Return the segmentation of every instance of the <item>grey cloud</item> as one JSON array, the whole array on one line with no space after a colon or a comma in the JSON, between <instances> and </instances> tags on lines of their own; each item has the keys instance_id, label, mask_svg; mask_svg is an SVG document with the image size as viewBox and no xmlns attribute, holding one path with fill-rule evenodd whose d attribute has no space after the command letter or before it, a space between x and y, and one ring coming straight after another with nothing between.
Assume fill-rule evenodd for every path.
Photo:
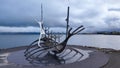
<instances>
[{"instance_id":1,"label":"grey cloud","mask_svg":"<svg viewBox=\"0 0 120 68\"><path fill-rule=\"evenodd\" d=\"M116 28L120 28L120 18L114 17L107 17L109 18L105 19L106 23L108 24L109 28L113 28L111 29Z\"/></svg>"},{"instance_id":2,"label":"grey cloud","mask_svg":"<svg viewBox=\"0 0 120 68\"><path fill-rule=\"evenodd\" d=\"M109 8L111 9L107 9L110 11L120 11L120 8Z\"/></svg>"},{"instance_id":3,"label":"grey cloud","mask_svg":"<svg viewBox=\"0 0 120 68\"><path fill-rule=\"evenodd\" d=\"M106 17L109 17L109 10L119 10L114 8L116 7L120 7L118 5L120 4L116 3L115 2L116 1L112 0L108 1L108 0L105 2L101 0L95 1L97 0L68 0L71 2L69 3L64 0L0 0L0 25L3 26L38 26L38 25L34 19L40 20L40 4L43 3L44 15L44 24L45 26L54 27L65 27L66 23L65 19L66 19L67 6L70 5L70 24L72 27L80 25L84 25L84 26L88 27L92 26L92 29L96 29L96 27L101 27L97 29L100 29L102 27L106 29L108 27L106 26L113 27L108 25L110 24L110 23L116 27L118 26L120 22L116 21L114 22L117 22L116 25L111 23L111 22L112 19ZM114 5L114 6L111 5L112 1L114 1ZM119 15L119 13L113 12L115 13ZM114 16L112 13L110 15ZM111 8L112 6L112 9L108 9Z\"/></svg>"}]
</instances>

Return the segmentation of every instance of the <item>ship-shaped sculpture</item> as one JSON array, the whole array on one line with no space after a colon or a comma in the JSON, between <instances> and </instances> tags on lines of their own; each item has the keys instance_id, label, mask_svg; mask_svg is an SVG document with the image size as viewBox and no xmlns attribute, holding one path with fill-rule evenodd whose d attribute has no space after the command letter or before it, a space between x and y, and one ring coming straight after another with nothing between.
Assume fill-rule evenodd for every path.
<instances>
[{"instance_id":1,"label":"ship-shaped sculpture","mask_svg":"<svg viewBox=\"0 0 120 68\"><path fill-rule=\"evenodd\" d=\"M82 57L83 56L84 56L78 49L70 47L66 47L67 45L68 40L74 35L78 34L79 33L83 30L85 29L82 25L73 30L69 25L69 13L70 7L68 6L67 10L67 14L66 23L67 21L66 30L66 38L61 42L56 41L56 38L52 37L57 35L54 35L56 34L51 33L48 31L47 30L43 25L43 13L42 4L41 7L41 20L42 21L38 22L40 26L40 35L39 39L38 39L31 43L24 53L25 54L26 60L28 60L31 64L40 65L46 65L59 64L70 63L79 61Z\"/></svg>"}]
</instances>

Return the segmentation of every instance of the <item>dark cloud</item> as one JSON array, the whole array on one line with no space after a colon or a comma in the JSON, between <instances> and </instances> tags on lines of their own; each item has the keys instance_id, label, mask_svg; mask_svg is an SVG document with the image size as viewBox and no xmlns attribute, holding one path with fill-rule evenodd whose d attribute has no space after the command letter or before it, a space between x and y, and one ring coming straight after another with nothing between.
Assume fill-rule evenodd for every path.
<instances>
[{"instance_id":1,"label":"dark cloud","mask_svg":"<svg viewBox=\"0 0 120 68\"><path fill-rule=\"evenodd\" d=\"M120 11L120 8L110 8L112 9L107 9L110 11Z\"/></svg>"},{"instance_id":2,"label":"dark cloud","mask_svg":"<svg viewBox=\"0 0 120 68\"><path fill-rule=\"evenodd\" d=\"M119 18L117 17L107 17L105 20L105 21L109 28L113 30L118 29L120 29L120 16Z\"/></svg>"},{"instance_id":3,"label":"dark cloud","mask_svg":"<svg viewBox=\"0 0 120 68\"><path fill-rule=\"evenodd\" d=\"M109 0L104 0L107 2L105 2L101 0L95 1L97 0L68 0L71 2L69 2L66 0L0 0L0 26L24 26L22 27L29 26L38 26L38 25L35 20L35 19L40 20L40 17L41 3L43 3L44 15L44 24L45 26L54 27L65 27L66 23L65 18L66 20L67 7L69 4L70 8L70 25L71 27L75 27L80 25L84 25L86 27L92 27L93 30L97 28L98 29L98 31L101 27L106 29L106 28L110 27L112 28L113 26L117 28L118 28L119 23L120 25L119 19L113 21L114 18L109 18L109 14L112 17L114 17L114 15L119 16L120 14L118 11L119 11L119 9L115 9L119 7L119 3L117 3L113 0L107 1ZM117 24L112 24L115 22ZM112 12L110 11L114 11L114 13ZM111 3L114 2L114 4ZM108 9L111 8L113 9ZM111 24L112 26L109 25ZM96 27L100 27L98 28Z\"/></svg>"}]
</instances>

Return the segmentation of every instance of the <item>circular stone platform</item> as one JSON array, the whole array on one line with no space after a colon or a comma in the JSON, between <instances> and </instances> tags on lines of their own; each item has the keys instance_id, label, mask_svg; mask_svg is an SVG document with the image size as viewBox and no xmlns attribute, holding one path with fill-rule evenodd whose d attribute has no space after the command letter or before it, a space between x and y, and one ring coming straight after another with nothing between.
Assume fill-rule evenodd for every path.
<instances>
[{"instance_id":1,"label":"circular stone platform","mask_svg":"<svg viewBox=\"0 0 120 68\"><path fill-rule=\"evenodd\" d=\"M22 67L29 68L40 68L38 67L47 68L98 68L104 65L108 62L109 58L109 56L102 52L97 51L85 50L80 49L76 47L74 47L74 49L82 53L83 54L82 58L75 62L72 61L77 60L75 58L70 60L71 61L67 61L65 62L67 63L58 65L56 64L55 66L54 61L54 60L50 62L54 62L53 63L46 66L42 64L36 65L38 66L34 66L28 62L25 58L24 54L24 50L20 51L14 52L10 55L9 54L8 61L12 63L13 63L17 66L21 67L22 68ZM65 59L69 57L70 55L68 57L64 57ZM67 53L69 50L66 50Z\"/></svg>"}]
</instances>

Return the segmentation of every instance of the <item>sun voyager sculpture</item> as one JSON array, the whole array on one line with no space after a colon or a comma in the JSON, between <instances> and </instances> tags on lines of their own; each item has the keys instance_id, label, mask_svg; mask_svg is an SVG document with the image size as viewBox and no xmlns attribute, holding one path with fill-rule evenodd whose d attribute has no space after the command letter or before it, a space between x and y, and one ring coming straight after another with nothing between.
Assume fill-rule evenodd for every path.
<instances>
[{"instance_id":1,"label":"sun voyager sculpture","mask_svg":"<svg viewBox=\"0 0 120 68\"><path fill-rule=\"evenodd\" d=\"M41 21L37 21L40 27L40 34L39 39L38 39L31 43L27 49L25 50L24 54L26 58L27 61L28 59L29 63L36 65L55 65L60 64L71 63L76 62L82 58L82 56L84 56L78 49L70 47L67 47L67 43L70 38L75 35L80 33L81 31L85 29L82 25L81 25L75 29L71 28L69 24L69 12L70 8L68 5L67 10L66 26L66 35L65 39L61 42L58 42L56 39L60 38L60 36L53 33L50 33L49 29L44 27L43 24L43 13L42 4L41 7Z\"/></svg>"}]
</instances>

